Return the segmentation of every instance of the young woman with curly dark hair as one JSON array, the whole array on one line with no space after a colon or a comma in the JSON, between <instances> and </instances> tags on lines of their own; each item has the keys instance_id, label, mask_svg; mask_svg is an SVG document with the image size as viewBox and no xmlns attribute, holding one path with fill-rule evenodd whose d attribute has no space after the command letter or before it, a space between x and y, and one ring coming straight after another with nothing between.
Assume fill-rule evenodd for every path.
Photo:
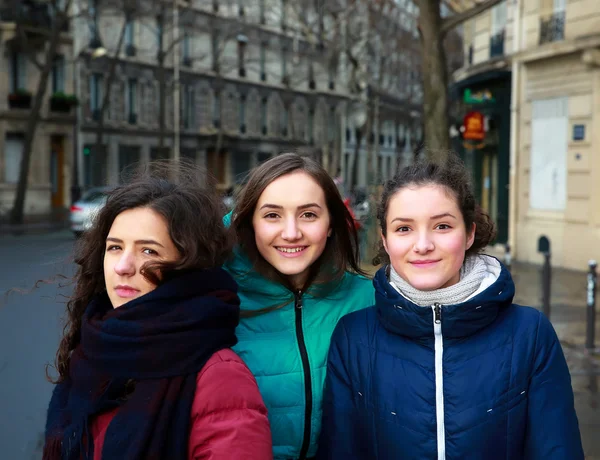
<instances>
[{"instance_id":1,"label":"young woman with curly dark hair","mask_svg":"<svg viewBox=\"0 0 600 460\"><path fill-rule=\"evenodd\" d=\"M271 458L271 440L267 414L255 380L243 362L231 349L237 342L235 330L239 320L239 301L236 282L221 267L230 253L230 237L222 221L222 207L218 196L208 187L201 186L201 179L191 167L152 164L149 169L111 192L92 229L78 242L75 261L79 266L75 278L75 290L67 308L67 321L56 359L58 377L48 411L44 460L73 459L248 459L261 460Z\"/></svg>"}]
</instances>

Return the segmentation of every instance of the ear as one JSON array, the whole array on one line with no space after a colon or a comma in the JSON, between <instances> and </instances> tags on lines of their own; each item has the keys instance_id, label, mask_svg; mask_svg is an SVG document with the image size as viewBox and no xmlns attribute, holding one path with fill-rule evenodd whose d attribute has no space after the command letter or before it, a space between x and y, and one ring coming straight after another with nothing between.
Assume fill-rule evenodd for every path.
<instances>
[{"instance_id":1,"label":"ear","mask_svg":"<svg viewBox=\"0 0 600 460\"><path fill-rule=\"evenodd\" d=\"M389 252L387 246L386 238L383 233L383 232L380 231L380 236L385 250L388 254L389 256Z\"/></svg>"},{"instance_id":2,"label":"ear","mask_svg":"<svg viewBox=\"0 0 600 460\"><path fill-rule=\"evenodd\" d=\"M330 236L331 238L332 232L333 231L331 227L330 227L328 231L327 235L328 239Z\"/></svg>"},{"instance_id":3,"label":"ear","mask_svg":"<svg viewBox=\"0 0 600 460\"><path fill-rule=\"evenodd\" d=\"M474 242L475 235L476 233L476 223L473 223L472 226L471 231L467 234L466 249L466 250L470 249Z\"/></svg>"}]
</instances>

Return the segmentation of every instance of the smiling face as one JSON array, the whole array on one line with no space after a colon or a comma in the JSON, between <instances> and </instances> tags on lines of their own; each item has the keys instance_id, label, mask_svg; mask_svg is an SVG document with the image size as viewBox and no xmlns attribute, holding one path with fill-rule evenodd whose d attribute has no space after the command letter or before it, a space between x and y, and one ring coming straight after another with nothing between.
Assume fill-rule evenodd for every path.
<instances>
[{"instance_id":1,"label":"smiling face","mask_svg":"<svg viewBox=\"0 0 600 460\"><path fill-rule=\"evenodd\" d=\"M404 187L394 194L389 201L386 219L386 236L382 236L385 249L390 258L391 264L398 274L413 287L419 290L429 291L451 286L459 281L466 250L473 244L475 233L475 224L467 232L462 214L454 197L445 188L435 185Z\"/></svg>"},{"instance_id":2,"label":"smiling face","mask_svg":"<svg viewBox=\"0 0 600 460\"><path fill-rule=\"evenodd\" d=\"M106 240L106 248L104 258L104 273L107 292L113 308L119 307L131 300L150 292L157 287L148 281L140 272L144 264L151 262L164 262L177 260L181 256L170 237L166 222L159 214L149 208L135 208L121 212L114 220Z\"/></svg>"},{"instance_id":3,"label":"smiling face","mask_svg":"<svg viewBox=\"0 0 600 460\"><path fill-rule=\"evenodd\" d=\"M305 283L311 266L321 255L325 249L330 231L330 217L323 190L313 178L304 172L295 172L281 177L275 180L265 188L257 203L252 220L257 248L262 257L280 273L289 277L294 286L300 288Z\"/></svg>"}]
</instances>

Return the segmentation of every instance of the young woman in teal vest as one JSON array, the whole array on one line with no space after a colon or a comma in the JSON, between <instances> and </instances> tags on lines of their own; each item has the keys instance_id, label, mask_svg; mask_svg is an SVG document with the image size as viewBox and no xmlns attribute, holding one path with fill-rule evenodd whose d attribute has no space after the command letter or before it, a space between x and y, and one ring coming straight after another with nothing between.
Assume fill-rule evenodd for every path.
<instances>
[{"instance_id":1,"label":"young woman in teal vest","mask_svg":"<svg viewBox=\"0 0 600 460\"><path fill-rule=\"evenodd\" d=\"M371 281L364 277L360 268L357 237L353 219L346 207L333 180L322 166L311 159L294 154L283 154L269 160L254 170L239 195L231 217L231 225L237 236L239 244L234 257L226 267L238 283L241 301L242 319L236 331L239 342L235 349L254 374L267 407L271 425L274 459L309 459L315 456L321 426L322 398L327 353L332 333L339 319L346 314L374 303L374 291Z\"/></svg>"}]
</instances>

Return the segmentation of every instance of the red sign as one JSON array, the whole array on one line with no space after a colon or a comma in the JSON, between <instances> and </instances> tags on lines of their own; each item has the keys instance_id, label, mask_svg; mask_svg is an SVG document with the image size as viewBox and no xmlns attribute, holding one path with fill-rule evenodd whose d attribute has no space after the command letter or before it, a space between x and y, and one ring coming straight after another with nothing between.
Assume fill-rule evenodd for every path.
<instances>
[{"instance_id":1,"label":"red sign","mask_svg":"<svg viewBox=\"0 0 600 460\"><path fill-rule=\"evenodd\" d=\"M484 121L484 116L479 112L469 112L464 118L464 126L463 139L468 140L482 140L485 138Z\"/></svg>"}]
</instances>

